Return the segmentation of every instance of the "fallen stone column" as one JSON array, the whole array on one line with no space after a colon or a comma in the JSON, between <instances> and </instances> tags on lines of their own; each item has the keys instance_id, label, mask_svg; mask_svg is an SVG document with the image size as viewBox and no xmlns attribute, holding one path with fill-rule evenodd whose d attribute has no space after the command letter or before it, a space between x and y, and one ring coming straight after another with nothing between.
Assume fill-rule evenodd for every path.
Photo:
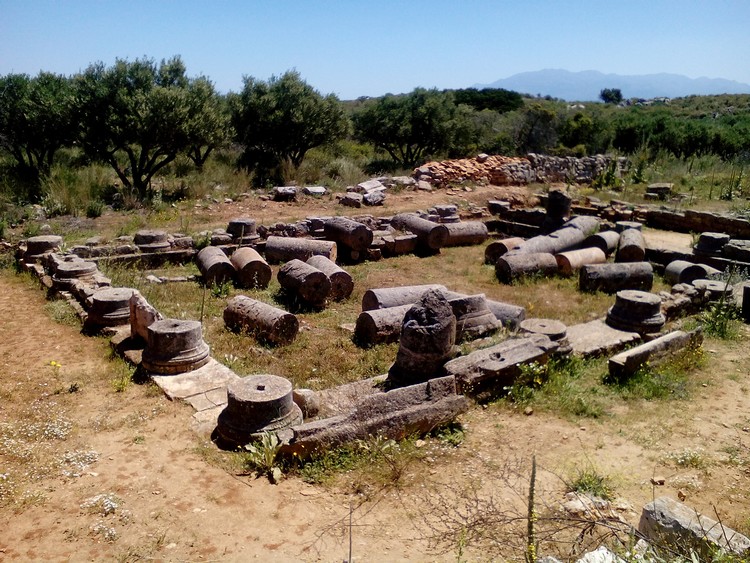
<instances>
[{"instance_id":1,"label":"fallen stone column","mask_svg":"<svg viewBox=\"0 0 750 563\"><path fill-rule=\"evenodd\" d=\"M321 255L326 257L335 262L337 254L336 242L311 239L269 236L266 242L265 249L266 260L272 264L276 264L286 262L293 259L304 261L314 255Z\"/></svg>"},{"instance_id":2,"label":"fallen stone column","mask_svg":"<svg viewBox=\"0 0 750 563\"><path fill-rule=\"evenodd\" d=\"M673 286L677 284L690 284L696 279L706 278L705 273L702 267L698 264L684 260L673 260L665 265L663 273L663 278L666 283Z\"/></svg>"},{"instance_id":3,"label":"fallen stone column","mask_svg":"<svg viewBox=\"0 0 750 563\"><path fill-rule=\"evenodd\" d=\"M668 497L661 497L644 506L639 523L638 529L650 542L678 547L683 555L688 556L693 549L701 560L710 561L718 548L741 557L750 556L750 539L712 519L702 515L695 510Z\"/></svg>"},{"instance_id":4,"label":"fallen stone column","mask_svg":"<svg viewBox=\"0 0 750 563\"><path fill-rule=\"evenodd\" d=\"M264 289L268 287L272 274L272 270L264 258L255 250L249 247L241 247L232 254L230 260L236 271L236 276L239 286L243 288L257 288Z\"/></svg>"},{"instance_id":5,"label":"fallen stone column","mask_svg":"<svg viewBox=\"0 0 750 563\"><path fill-rule=\"evenodd\" d=\"M620 235L618 232L610 230L611 231L604 231L591 235L584 241L583 246L586 247L595 247L600 249L608 256L615 252L619 244Z\"/></svg>"},{"instance_id":6,"label":"fallen stone column","mask_svg":"<svg viewBox=\"0 0 750 563\"><path fill-rule=\"evenodd\" d=\"M352 410L347 414L313 421L296 426L278 433L284 444L282 453L304 458L316 451L333 448L352 441L376 435L398 440L414 434L425 434L452 421L460 414L469 410L469 401L465 396L457 394L455 378L441 377L417 384L367 396L352 405Z\"/></svg>"},{"instance_id":7,"label":"fallen stone column","mask_svg":"<svg viewBox=\"0 0 750 563\"><path fill-rule=\"evenodd\" d=\"M353 251L363 252L372 244L373 238L373 234L372 230L363 224L345 217L334 217L326 220L324 226L324 231L325 237L337 243L341 243Z\"/></svg>"},{"instance_id":8,"label":"fallen stone column","mask_svg":"<svg viewBox=\"0 0 750 563\"><path fill-rule=\"evenodd\" d=\"M537 334L522 338L513 338L491 347L479 350L447 362L444 367L446 374L454 376L460 393L469 394L475 394L490 388L498 390L513 383L521 372L520 365L533 362L546 363L550 354L558 348L558 343L552 341L546 336Z\"/></svg>"},{"instance_id":9,"label":"fallen stone column","mask_svg":"<svg viewBox=\"0 0 750 563\"><path fill-rule=\"evenodd\" d=\"M583 215L577 215L569 220L564 224L563 228L574 228L582 232L587 237L597 232L600 227L601 222L598 217Z\"/></svg>"},{"instance_id":10,"label":"fallen stone column","mask_svg":"<svg viewBox=\"0 0 750 563\"><path fill-rule=\"evenodd\" d=\"M232 280L235 274L235 268L233 264L226 255L223 250L215 246L208 246L199 251L196 257L196 263L201 274L205 285L220 285Z\"/></svg>"},{"instance_id":11,"label":"fallen stone column","mask_svg":"<svg viewBox=\"0 0 750 563\"><path fill-rule=\"evenodd\" d=\"M392 219L391 224L398 229L408 231L417 235L418 245L424 249L435 252L446 245L450 234L446 225L434 223L411 213L402 213L395 215Z\"/></svg>"},{"instance_id":12,"label":"fallen stone column","mask_svg":"<svg viewBox=\"0 0 750 563\"><path fill-rule=\"evenodd\" d=\"M653 268L649 262L633 262L627 263L583 265L579 274L579 291L601 291L607 293L615 293L621 290L634 289L647 291L651 289L653 284Z\"/></svg>"},{"instance_id":13,"label":"fallen stone column","mask_svg":"<svg viewBox=\"0 0 750 563\"><path fill-rule=\"evenodd\" d=\"M514 330L518 327L519 323L525 319L526 313L526 309L523 307L511 304L488 299L486 301L489 308L495 316L498 321L501 322L504 327Z\"/></svg>"},{"instance_id":14,"label":"fallen stone column","mask_svg":"<svg viewBox=\"0 0 750 563\"><path fill-rule=\"evenodd\" d=\"M412 306L412 303L400 306L381 309L375 309L364 311L359 315L356 323L354 332L355 340L360 346L368 346L385 343L397 342L399 338L405 315Z\"/></svg>"},{"instance_id":15,"label":"fallen stone column","mask_svg":"<svg viewBox=\"0 0 750 563\"><path fill-rule=\"evenodd\" d=\"M502 323L498 321L493 312L489 309L486 298L484 294L479 294L468 296L462 296L448 301L456 318L456 342L480 337L495 331L501 327Z\"/></svg>"},{"instance_id":16,"label":"fallen stone column","mask_svg":"<svg viewBox=\"0 0 750 563\"><path fill-rule=\"evenodd\" d=\"M383 243L383 252L385 256L389 256L391 257L414 253L417 247L418 237L413 234L408 234L406 235L393 236L387 235L382 237Z\"/></svg>"},{"instance_id":17,"label":"fallen stone column","mask_svg":"<svg viewBox=\"0 0 750 563\"><path fill-rule=\"evenodd\" d=\"M431 289L447 290L444 286L436 284L426 284L424 285L402 286L387 288L368 289L364 294L362 300L362 310L365 311L376 309L381 309L401 306L414 303L427 291Z\"/></svg>"},{"instance_id":18,"label":"fallen stone column","mask_svg":"<svg viewBox=\"0 0 750 563\"><path fill-rule=\"evenodd\" d=\"M641 262L645 260L645 242L641 231L636 229L631 228L623 230L620 234L620 238L618 247L615 258L616 262Z\"/></svg>"},{"instance_id":19,"label":"fallen stone column","mask_svg":"<svg viewBox=\"0 0 750 563\"><path fill-rule=\"evenodd\" d=\"M505 239L491 242L485 249L485 264L493 265L494 266L499 258L507 253L519 248L519 245L524 242L524 239L517 237L512 237Z\"/></svg>"},{"instance_id":20,"label":"fallen stone column","mask_svg":"<svg viewBox=\"0 0 750 563\"><path fill-rule=\"evenodd\" d=\"M682 260L676 260L669 263L666 267L664 273L664 279L672 285L680 283L691 283L698 279L703 279L707 278L709 274L718 273L718 270L702 264L697 264Z\"/></svg>"},{"instance_id":21,"label":"fallen stone column","mask_svg":"<svg viewBox=\"0 0 750 563\"><path fill-rule=\"evenodd\" d=\"M482 221L463 221L465 222L447 223L444 224L448 230L449 235L445 246L449 247L481 244L485 242L489 236L487 227Z\"/></svg>"},{"instance_id":22,"label":"fallen stone column","mask_svg":"<svg viewBox=\"0 0 750 563\"><path fill-rule=\"evenodd\" d=\"M593 247L559 253L555 256L559 273L565 276L573 276L581 267L591 264L598 264L606 262L606 255L600 248Z\"/></svg>"},{"instance_id":23,"label":"fallen stone column","mask_svg":"<svg viewBox=\"0 0 750 563\"><path fill-rule=\"evenodd\" d=\"M563 228L557 230L547 235L542 235L531 238L519 245L517 251L525 253L546 253L555 254L561 252L578 248L583 244L587 237L594 233L599 226L599 219L592 217L578 216L566 223Z\"/></svg>"},{"instance_id":24,"label":"fallen stone column","mask_svg":"<svg viewBox=\"0 0 750 563\"><path fill-rule=\"evenodd\" d=\"M511 283L520 279L533 275L548 276L555 275L558 271L558 265L554 255L547 253L513 253L500 257L495 265L496 276L498 280L504 283Z\"/></svg>"},{"instance_id":25,"label":"fallen stone column","mask_svg":"<svg viewBox=\"0 0 750 563\"><path fill-rule=\"evenodd\" d=\"M656 339L615 355L608 361L609 377L616 381L623 381L637 372L644 364L678 352L683 349L700 345L703 340L702 330L698 330L689 332L675 331L667 334Z\"/></svg>"},{"instance_id":26,"label":"fallen stone column","mask_svg":"<svg viewBox=\"0 0 750 563\"><path fill-rule=\"evenodd\" d=\"M284 345L289 344L295 340L299 329L299 324L295 315L281 309L242 295L238 295L229 300L223 314L224 322L228 329L235 331L243 331L251 334L261 340L273 345Z\"/></svg>"},{"instance_id":27,"label":"fallen stone column","mask_svg":"<svg viewBox=\"0 0 750 563\"><path fill-rule=\"evenodd\" d=\"M281 287L297 295L309 304L318 307L324 306L331 293L332 285L327 275L316 268L300 260L294 259L289 261L280 268L277 277Z\"/></svg>"},{"instance_id":28,"label":"fallen stone column","mask_svg":"<svg viewBox=\"0 0 750 563\"><path fill-rule=\"evenodd\" d=\"M317 255L309 258L306 263L322 272L328 277L331 284L331 290L330 297L335 301L340 301L348 298L351 294L354 288L354 283L351 275L333 262L324 256Z\"/></svg>"}]
</instances>

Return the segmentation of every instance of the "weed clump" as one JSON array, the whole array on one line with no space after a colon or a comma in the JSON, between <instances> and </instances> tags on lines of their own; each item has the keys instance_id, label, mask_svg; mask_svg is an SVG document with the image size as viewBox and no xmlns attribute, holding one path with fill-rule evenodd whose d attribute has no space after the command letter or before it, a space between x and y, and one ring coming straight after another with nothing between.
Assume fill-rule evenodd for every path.
<instances>
[{"instance_id":1,"label":"weed clump","mask_svg":"<svg viewBox=\"0 0 750 563\"><path fill-rule=\"evenodd\" d=\"M593 468L579 469L571 481L567 484L568 492L572 492L594 496L606 500L613 500L615 497L614 488L610 477L602 474Z\"/></svg>"}]
</instances>

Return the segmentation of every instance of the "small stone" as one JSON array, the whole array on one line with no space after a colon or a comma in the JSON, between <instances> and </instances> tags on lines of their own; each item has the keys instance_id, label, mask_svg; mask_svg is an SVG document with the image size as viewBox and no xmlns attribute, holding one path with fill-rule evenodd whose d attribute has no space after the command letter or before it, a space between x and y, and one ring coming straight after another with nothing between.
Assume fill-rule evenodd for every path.
<instances>
[{"instance_id":1,"label":"small stone","mask_svg":"<svg viewBox=\"0 0 750 563\"><path fill-rule=\"evenodd\" d=\"M665 483L665 478L661 476L657 477L652 477L650 480L651 484L657 486L663 486Z\"/></svg>"},{"instance_id":2,"label":"small stone","mask_svg":"<svg viewBox=\"0 0 750 563\"><path fill-rule=\"evenodd\" d=\"M272 484L278 484L283 478L283 474L280 468L274 466L270 473L269 477L271 481Z\"/></svg>"},{"instance_id":3,"label":"small stone","mask_svg":"<svg viewBox=\"0 0 750 563\"><path fill-rule=\"evenodd\" d=\"M686 500L687 496L682 490L678 490L677 494L678 498L681 502L684 502Z\"/></svg>"},{"instance_id":4,"label":"small stone","mask_svg":"<svg viewBox=\"0 0 750 563\"><path fill-rule=\"evenodd\" d=\"M524 414L527 416L531 416L533 413L534 412L532 407L526 407L524 410Z\"/></svg>"},{"instance_id":5,"label":"small stone","mask_svg":"<svg viewBox=\"0 0 750 563\"><path fill-rule=\"evenodd\" d=\"M420 439L415 442L415 447L419 449L420 448L424 447L426 444L425 440Z\"/></svg>"}]
</instances>

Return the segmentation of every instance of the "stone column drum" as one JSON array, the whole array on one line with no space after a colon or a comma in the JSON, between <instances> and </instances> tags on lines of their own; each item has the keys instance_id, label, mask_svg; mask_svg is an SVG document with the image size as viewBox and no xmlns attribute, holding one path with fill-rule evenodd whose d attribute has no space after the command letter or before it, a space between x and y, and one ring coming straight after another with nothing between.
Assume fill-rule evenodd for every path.
<instances>
[{"instance_id":1,"label":"stone column drum","mask_svg":"<svg viewBox=\"0 0 750 563\"><path fill-rule=\"evenodd\" d=\"M171 246L167 232L162 230L154 230L144 229L136 232L134 240L140 251L147 253L168 250Z\"/></svg>"},{"instance_id":2,"label":"stone column drum","mask_svg":"<svg viewBox=\"0 0 750 563\"><path fill-rule=\"evenodd\" d=\"M86 321L87 328L97 328L124 325L128 324L130 320L130 301L134 290L131 288L106 288L95 292L91 297L91 304Z\"/></svg>"},{"instance_id":3,"label":"stone column drum","mask_svg":"<svg viewBox=\"0 0 750 563\"><path fill-rule=\"evenodd\" d=\"M173 375L197 369L209 362L209 346L203 341L201 323L193 320L164 319L153 322L147 329L147 344L143 354L142 365L147 372L164 375Z\"/></svg>"},{"instance_id":4,"label":"stone column drum","mask_svg":"<svg viewBox=\"0 0 750 563\"><path fill-rule=\"evenodd\" d=\"M624 290L617 293L615 304L609 309L606 319L606 323L615 329L643 334L659 332L665 323L665 317L661 312L661 298L657 295L646 292L634 290Z\"/></svg>"},{"instance_id":5,"label":"stone column drum","mask_svg":"<svg viewBox=\"0 0 750 563\"><path fill-rule=\"evenodd\" d=\"M303 416L299 407L293 400L293 390L291 382L284 378L275 375L261 374L244 377L229 384L227 390L227 405L218 416L215 438L224 447L240 447L261 438L263 433L276 431L302 423Z\"/></svg>"},{"instance_id":6,"label":"stone column drum","mask_svg":"<svg viewBox=\"0 0 750 563\"><path fill-rule=\"evenodd\" d=\"M54 275L52 277L55 289L65 291L70 290L75 281L80 280L91 281L94 275L99 271L96 263L78 259L74 260L60 262L56 267Z\"/></svg>"},{"instance_id":7,"label":"stone column drum","mask_svg":"<svg viewBox=\"0 0 750 563\"><path fill-rule=\"evenodd\" d=\"M30 260L34 260L49 252L55 252L59 249L63 242L63 237L56 235L39 235L41 236L30 237L26 242L26 248L25 259Z\"/></svg>"}]
</instances>

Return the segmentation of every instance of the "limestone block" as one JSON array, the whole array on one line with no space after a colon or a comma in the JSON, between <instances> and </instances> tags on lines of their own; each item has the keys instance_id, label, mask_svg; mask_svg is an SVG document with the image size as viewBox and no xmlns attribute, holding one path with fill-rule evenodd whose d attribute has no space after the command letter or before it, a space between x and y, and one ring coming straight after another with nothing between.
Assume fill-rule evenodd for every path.
<instances>
[{"instance_id":1,"label":"limestone block","mask_svg":"<svg viewBox=\"0 0 750 563\"><path fill-rule=\"evenodd\" d=\"M742 557L750 555L750 539L712 519L702 515L693 509L668 497L661 497L644 506L638 527L639 531L652 541L684 549L683 555L688 555L687 550L694 549L700 557L710 559L711 552L717 548Z\"/></svg>"}]
</instances>

